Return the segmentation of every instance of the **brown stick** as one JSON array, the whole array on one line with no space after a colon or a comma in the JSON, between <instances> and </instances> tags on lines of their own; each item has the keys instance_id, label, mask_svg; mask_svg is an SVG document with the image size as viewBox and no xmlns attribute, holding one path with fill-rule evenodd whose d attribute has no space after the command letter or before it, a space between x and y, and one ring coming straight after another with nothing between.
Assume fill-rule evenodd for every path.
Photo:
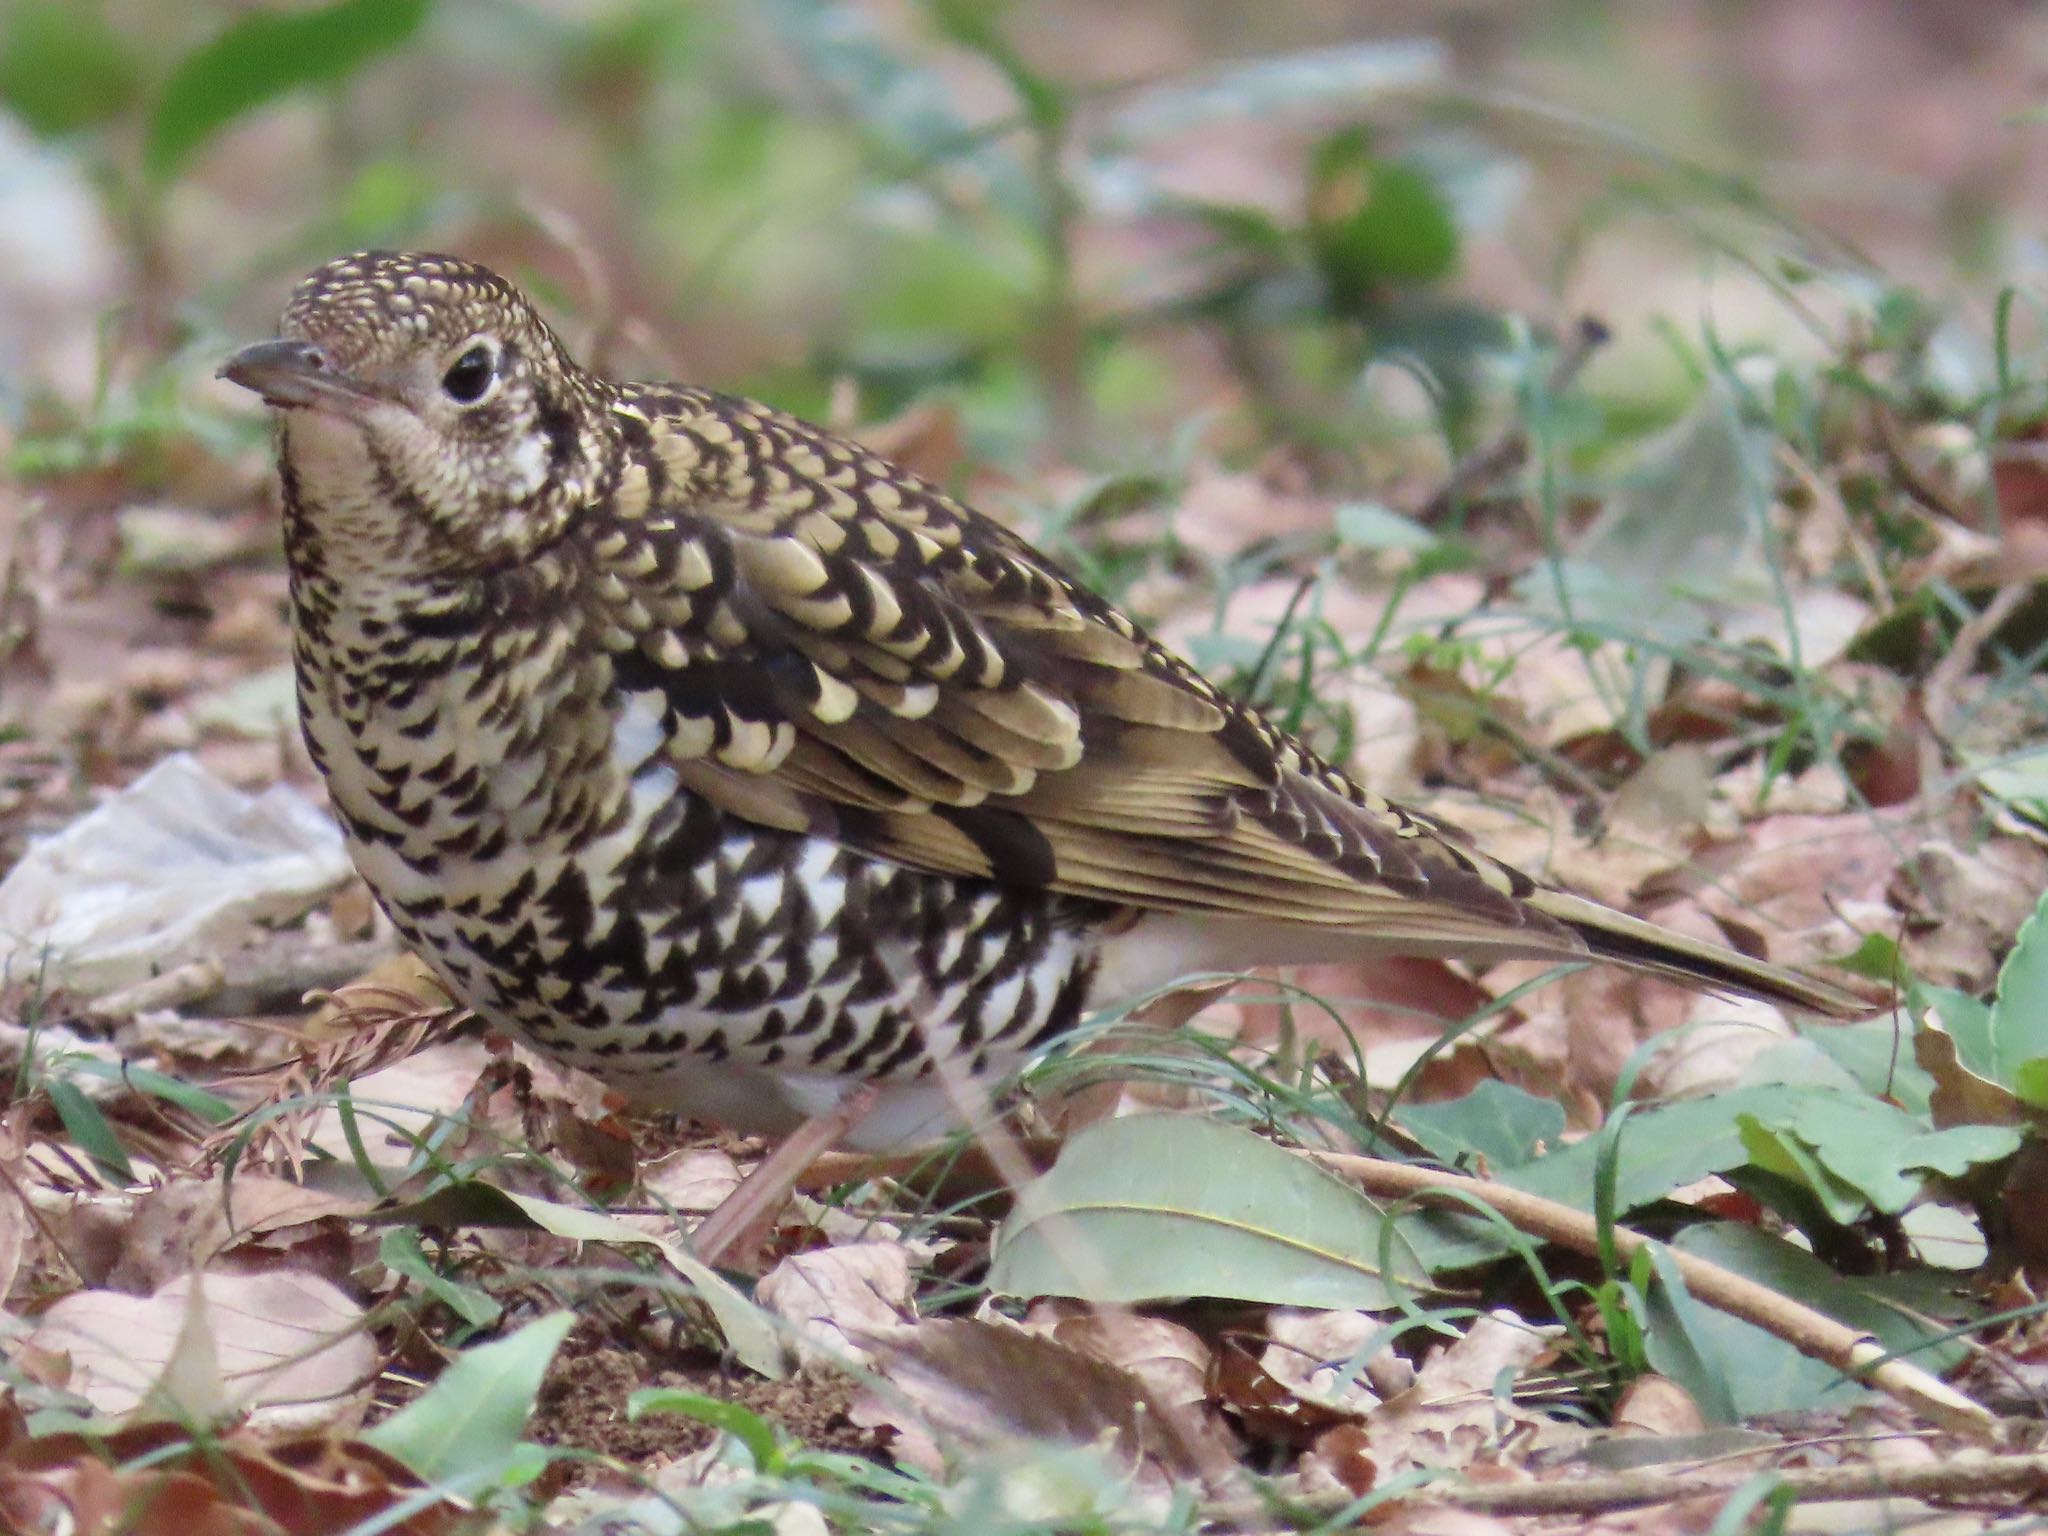
<instances>
[{"instance_id":1,"label":"brown stick","mask_svg":"<svg viewBox=\"0 0 2048 1536\"><path fill-rule=\"evenodd\" d=\"M1492 1515L1590 1514L1689 1500L1728 1497L1748 1480L1721 1470L1649 1468L1605 1476L1510 1485L1467 1485L1444 1481L1403 1497L1402 1502L1441 1504ZM2039 1492L2048 1488L2048 1453L1964 1457L1911 1466L1886 1467L1868 1464L1777 1472L1775 1481L1801 1502L1836 1501L1889 1497L1957 1499L1990 1494ZM1205 1507L1204 1513L1212 1522L1254 1525L1270 1521L1272 1509L1261 1502L1233 1500ZM1346 1501L1321 1496L1303 1502L1311 1508L1336 1508Z\"/></svg>"},{"instance_id":2,"label":"brown stick","mask_svg":"<svg viewBox=\"0 0 2048 1536\"><path fill-rule=\"evenodd\" d=\"M1692 1295L1704 1303L1766 1330L1800 1351L1890 1395L1925 1420L1972 1442L1989 1445L1999 1441L1998 1421L1988 1410L1908 1361L1888 1358L1880 1342L1750 1279L1690 1254L1666 1249ZM1593 1218L1575 1209L1495 1182L1418 1166L1347 1154L1309 1153L1313 1159L1376 1195L1431 1200L1470 1198L1489 1207L1521 1231L1592 1257L1601 1254L1600 1231ZM1626 1261L1644 1248L1651 1239L1618 1226L1611 1232L1615 1252Z\"/></svg>"}]
</instances>

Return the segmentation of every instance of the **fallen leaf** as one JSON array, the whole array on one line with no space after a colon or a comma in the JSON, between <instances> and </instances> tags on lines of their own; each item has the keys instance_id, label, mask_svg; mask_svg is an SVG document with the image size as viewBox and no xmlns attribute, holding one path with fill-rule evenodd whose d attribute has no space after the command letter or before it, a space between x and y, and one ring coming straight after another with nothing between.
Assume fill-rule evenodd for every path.
<instances>
[{"instance_id":1,"label":"fallen leaf","mask_svg":"<svg viewBox=\"0 0 2048 1536\"><path fill-rule=\"evenodd\" d=\"M792 1324L799 1358L806 1363L866 1362L866 1337L896 1329L915 1316L911 1255L900 1243L868 1242L820 1249L794 1255L779 1262L756 1286L755 1301L764 1309Z\"/></svg>"},{"instance_id":2,"label":"fallen leaf","mask_svg":"<svg viewBox=\"0 0 2048 1536\"><path fill-rule=\"evenodd\" d=\"M1298 1462L1297 1471L1304 1492L1313 1493L1329 1489L1356 1499L1370 1493L1379 1479L1379 1465L1373 1454L1370 1431L1358 1424L1338 1424L1321 1432Z\"/></svg>"},{"instance_id":3,"label":"fallen leaf","mask_svg":"<svg viewBox=\"0 0 2048 1536\"><path fill-rule=\"evenodd\" d=\"M1274 1308L1266 1318L1267 1343L1259 1361L1272 1376L1302 1398L1360 1414L1414 1385L1414 1367L1391 1349L1391 1338L1381 1337L1380 1346L1370 1357L1359 1360L1360 1351L1386 1328L1383 1319L1363 1311Z\"/></svg>"},{"instance_id":4,"label":"fallen leaf","mask_svg":"<svg viewBox=\"0 0 2048 1536\"><path fill-rule=\"evenodd\" d=\"M1059 1343L1131 1372L1157 1401L1191 1408L1207 1403L1209 1395L1207 1381L1212 1351L1198 1334L1181 1324L1117 1308L1095 1308L1073 1302L1047 1302L1033 1308L1025 1323L1027 1329L1042 1318L1047 1325L1042 1331Z\"/></svg>"},{"instance_id":5,"label":"fallen leaf","mask_svg":"<svg viewBox=\"0 0 2048 1536\"><path fill-rule=\"evenodd\" d=\"M334 1286L313 1275L273 1270L264 1274L200 1276L206 1316L210 1319L221 1403L235 1411L249 1410L251 1423L275 1431L356 1426L367 1408L378 1365L375 1344L362 1329L362 1309ZM44 1351L68 1353L72 1365L71 1388L108 1416L125 1416L142 1405L172 1363L192 1310L189 1298L195 1279L183 1276L142 1300L122 1292L89 1289L60 1298L40 1318L28 1338Z\"/></svg>"},{"instance_id":6,"label":"fallen leaf","mask_svg":"<svg viewBox=\"0 0 2048 1536\"><path fill-rule=\"evenodd\" d=\"M741 1175L731 1156L713 1148L684 1148L643 1166L640 1173L641 1186L650 1199L685 1214L705 1214L715 1209L739 1184Z\"/></svg>"},{"instance_id":7,"label":"fallen leaf","mask_svg":"<svg viewBox=\"0 0 2048 1536\"><path fill-rule=\"evenodd\" d=\"M1652 1374L1640 1377L1629 1385L1615 1409L1614 1428L1628 1434L1667 1437L1697 1434L1707 1430L1706 1420L1688 1393L1668 1377Z\"/></svg>"},{"instance_id":8,"label":"fallen leaf","mask_svg":"<svg viewBox=\"0 0 2048 1536\"><path fill-rule=\"evenodd\" d=\"M870 1341L876 1368L941 1442L990 1447L1017 1439L1105 1447L1129 1469L1176 1481L1234 1471L1233 1447L1214 1418L1161 1404L1131 1371L1013 1325L978 1320L954 1319L926 1322Z\"/></svg>"},{"instance_id":9,"label":"fallen leaf","mask_svg":"<svg viewBox=\"0 0 2048 1536\"><path fill-rule=\"evenodd\" d=\"M1500 1458L1511 1447L1519 1454L1581 1442L1593 1433L1584 1425L1570 1425L1496 1395L1503 1374L1516 1375L1547 1352L1561 1328L1531 1326L1507 1311L1496 1311L1475 1319L1466 1334L1426 1358L1411 1389L1388 1401L1367 1420L1383 1479L1417 1467L1459 1469L1483 1457Z\"/></svg>"},{"instance_id":10,"label":"fallen leaf","mask_svg":"<svg viewBox=\"0 0 2048 1536\"><path fill-rule=\"evenodd\" d=\"M176 1278L212 1267L218 1257L239 1244L289 1228L359 1215L367 1208L363 1201L310 1189L285 1179L258 1173L243 1173L231 1181L178 1179L144 1194L137 1203L124 1242L121 1256L106 1280L111 1288L147 1295Z\"/></svg>"}]
</instances>

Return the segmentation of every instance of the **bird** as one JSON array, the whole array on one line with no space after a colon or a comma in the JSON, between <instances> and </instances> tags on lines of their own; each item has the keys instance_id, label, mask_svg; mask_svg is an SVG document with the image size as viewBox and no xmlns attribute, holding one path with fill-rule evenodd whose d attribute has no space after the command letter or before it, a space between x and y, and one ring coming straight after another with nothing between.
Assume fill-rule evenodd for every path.
<instances>
[{"instance_id":1,"label":"bird","mask_svg":"<svg viewBox=\"0 0 2048 1536\"><path fill-rule=\"evenodd\" d=\"M955 1130L970 1098L1082 1026L1197 974L1385 955L1597 961L1841 1019L1871 1011L1853 991L1640 921L1492 859L1453 825L1379 795L1203 674L1014 531L855 442L753 401L687 384L612 381L581 365L513 282L450 254L364 251L319 266L292 291L275 338L242 348L219 368L274 412L301 730L357 868L403 938L486 1023L642 1102L795 1144L886 1152Z\"/></svg>"}]
</instances>

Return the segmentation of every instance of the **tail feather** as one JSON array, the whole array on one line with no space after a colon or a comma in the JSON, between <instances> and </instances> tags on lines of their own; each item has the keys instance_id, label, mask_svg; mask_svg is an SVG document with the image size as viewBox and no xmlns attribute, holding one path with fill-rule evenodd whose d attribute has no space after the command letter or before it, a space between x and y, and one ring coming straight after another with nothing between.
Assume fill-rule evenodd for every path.
<instances>
[{"instance_id":1,"label":"tail feather","mask_svg":"<svg viewBox=\"0 0 2048 1536\"><path fill-rule=\"evenodd\" d=\"M1693 986L1750 996L1842 1019L1866 1017L1879 1006L1843 988L1786 968L1750 959L1731 949L1699 941L1563 892L1540 889L1523 897L1525 903L1573 930L1596 958Z\"/></svg>"}]
</instances>

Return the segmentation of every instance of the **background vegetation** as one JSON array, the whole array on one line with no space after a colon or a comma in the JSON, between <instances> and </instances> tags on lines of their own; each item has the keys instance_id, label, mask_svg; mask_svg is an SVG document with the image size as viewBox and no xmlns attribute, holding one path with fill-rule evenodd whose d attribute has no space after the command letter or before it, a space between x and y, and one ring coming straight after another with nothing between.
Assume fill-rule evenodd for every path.
<instances>
[{"instance_id":1,"label":"background vegetation","mask_svg":"<svg viewBox=\"0 0 2048 1536\"><path fill-rule=\"evenodd\" d=\"M1409 5L792 0L343 0L297 5L0 0L0 749L0 856L8 864L178 751L223 787L319 789L290 728L283 590L264 420L211 373L312 264L366 245L457 250L518 277L599 367L749 392L867 439L1017 526L1370 781L1472 827L1503 855L1602 898L1793 963L1844 963L1902 1006L1835 1031L1611 977L1415 965L1291 974L1206 1013L1174 1049L1120 1032L1035 1074L1045 1100L1113 1065L1210 1114L1094 1126L1016 1210L855 1181L791 1252L815 1301L698 1272L664 1234L716 1148L668 1123L620 1119L534 1062L513 1071L448 1022L301 1007L306 987L400 979L362 890L344 886L150 953L181 991L67 967L46 926L101 899L79 864L0 916L15 1094L4 1145L16 1422L0 1436L0 1510L146 1505L173 1426L209 1453L181 1463L222 1509L315 1474L194 1384L228 1334L165 1281L196 1271L319 1278L236 1306L375 1345L310 1441L373 1492L294 1529L435 1529L451 1486L509 1522L636 1517L657 1529L1173 1529L1331 1525L1482 1461L1519 1487L1627 1464L1599 1445L1630 1429L1711 1484L1699 1527L1789 1520L1811 1470L1885 1470L1917 1420L1980 1436L1984 1404L2034 1418L2040 1113L2047 1106L2048 488L2039 275L2047 170L2037 77L2048 30L2035 7L1801 0ZM1694 1296L1680 1255L1752 1276L1960 1386L1962 1408L1863 1388ZM1271 1207L1316 1147L1485 1174L1587 1219L1590 1249L1536 1217L1390 1215L1332 1180L1303 1185L1298 1219ZM767 1384L752 1372L913 1314L926 1320L862 1364L885 1406L854 1411L844 1374ZM113 1319L165 1337L161 1374L106 1397L80 1342ZM1180 1415L1165 1443L1123 1436L1140 1379ZM974 1330L1028 1300L1049 1355ZM1792 1412L1832 1447L1792 1454L1767 1417ZM2003 1513L2005 1494L1965 1479L1936 1491ZM1635 1495L1612 1481L1579 1498L1609 1519ZM1226 1228L1249 1241L1212 1307ZM268 1191L262 1213L233 1209L233 1172ZM219 1207L218 1243L166 1220ZM326 1206L278 1193L305 1164Z\"/></svg>"}]
</instances>

